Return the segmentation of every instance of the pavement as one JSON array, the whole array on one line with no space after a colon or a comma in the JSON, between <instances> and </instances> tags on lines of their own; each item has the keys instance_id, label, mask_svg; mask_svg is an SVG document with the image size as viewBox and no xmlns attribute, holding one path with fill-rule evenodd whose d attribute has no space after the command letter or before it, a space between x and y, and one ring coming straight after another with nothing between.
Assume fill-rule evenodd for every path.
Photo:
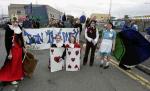
<instances>
[{"instance_id":1,"label":"pavement","mask_svg":"<svg viewBox=\"0 0 150 91\"><path fill-rule=\"evenodd\" d=\"M118 68L117 64L113 63L114 59L111 63L111 65L109 69L104 69L99 67L99 62L96 58L93 67L91 67L87 64L88 65L84 66L81 65L81 70L76 72L66 72L65 70L51 73L48 69L48 62L49 54L49 50L43 50L41 51L31 51L39 61L38 62L36 69L32 78L30 79L25 77L24 80L19 83L20 84L16 86L14 85L8 85L4 87L0 86L0 91L150 91L150 76L140 71L135 68L131 69L133 70L128 72L122 70L119 68ZM0 67L2 66L6 55L4 44L4 31L0 29ZM82 65L82 61L84 54L84 50L83 48L81 55L81 63ZM81 36L81 37L85 38L82 36Z\"/></svg>"}]
</instances>

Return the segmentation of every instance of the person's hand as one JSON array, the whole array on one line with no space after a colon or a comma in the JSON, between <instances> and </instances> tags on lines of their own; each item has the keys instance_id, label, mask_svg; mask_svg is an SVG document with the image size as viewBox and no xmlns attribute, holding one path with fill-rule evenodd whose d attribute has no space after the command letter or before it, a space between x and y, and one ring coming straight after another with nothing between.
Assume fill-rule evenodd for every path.
<instances>
[{"instance_id":1,"label":"person's hand","mask_svg":"<svg viewBox=\"0 0 150 91\"><path fill-rule=\"evenodd\" d=\"M27 53L27 49L25 48L23 48L24 53Z\"/></svg>"},{"instance_id":2,"label":"person's hand","mask_svg":"<svg viewBox=\"0 0 150 91\"><path fill-rule=\"evenodd\" d=\"M96 44L96 42L93 38L92 42L95 46Z\"/></svg>"},{"instance_id":3,"label":"person's hand","mask_svg":"<svg viewBox=\"0 0 150 91\"><path fill-rule=\"evenodd\" d=\"M60 58L59 61L60 62L64 59Z\"/></svg>"},{"instance_id":4,"label":"person's hand","mask_svg":"<svg viewBox=\"0 0 150 91\"><path fill-rule=\"evenodd\" d=\"M87 40L90 42L92 42L92 39L90 38Z\"/></svg>"},{"instance_id":5,"label":"person's hand","mask_svg":"<svg viewBox=\"0 0 150 91\"><path fill-rule=\"evenodd\" d=\"M84 42L83 46L84 50L86 48L86 44Z\"/></svg>"},{"instance_id":6,"label":"person's hand","mask_svg":"<svg viewBox=\"0 0 150 91\"><path fill-rule=\"evenodd\" d=\"M8 55L8 59L12 59L12 55L11 53Z\"/></svg>"},{"instance_id":7,"label":"person's hand","mask_svg":"<svg viewBox=\"0 0 150 91\"><path fill-rule=\"evenodd\" d=\"M92 38L91 42L94 44L94 40Z\"/></svg>"}]
</instances>

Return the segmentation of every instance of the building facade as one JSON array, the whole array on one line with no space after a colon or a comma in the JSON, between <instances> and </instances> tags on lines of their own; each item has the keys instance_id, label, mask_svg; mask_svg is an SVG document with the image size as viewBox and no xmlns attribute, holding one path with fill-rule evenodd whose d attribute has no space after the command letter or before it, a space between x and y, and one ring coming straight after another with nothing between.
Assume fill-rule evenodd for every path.
<instances>
[{"instance_id":1,"label":"building facade","mask_svg":"<svg viewBox=\"0 0 150 91\"><path fill-rule=\"evenodd\" d=\"M10 4L8 7L9 16L11 17L11 18L15 16L15 17L20 18L22 18L28 15L30 15L34 18L38 18L39 19L41 23L48 23L51 18L58 19L60 19L60 17L63 13L62 12L57 10L50 6L46 5L36 5L32 4L34 5L30 4Z\"/></svg>"},{"instance_id":2,"label":"building facade","mask_svg":"<svg viewBox=\"0 0 150 91\"><path fill-rule=\"evenodd\" d=\"M108 15L110 14L105 14L97 13L93 13L93 15L92 13L90 17L95 17L96 19L97 20L103 22L107 22L110 16Z\"/></svg>"}]
</instances>

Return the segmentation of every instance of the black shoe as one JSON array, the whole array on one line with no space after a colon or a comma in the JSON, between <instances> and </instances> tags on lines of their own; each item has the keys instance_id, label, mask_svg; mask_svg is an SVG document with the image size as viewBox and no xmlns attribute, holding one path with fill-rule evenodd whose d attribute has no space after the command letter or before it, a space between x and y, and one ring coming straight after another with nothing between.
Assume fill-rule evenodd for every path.
<instances>
[{"instance_id":1,"label":"black shoe","mask_svg":"<svg viewBox=\"0 0 150 91\"><path fill-rule=\"evenodd\" d=\"M104 66L104 70L105 69L109 68L109 64L108 66Z\"/></svg>"},{"instance_id":2,"label":"black shoe","mask_svg":"<svg viewBox=\"0 0 150 91\"><path fill-rule=\"evenodd\" d=\"M87 63L83 63L83 66L87 65L85 64Z\"/></svg>"},{"instance_id":3,"label":"black shoe","mask_svg":"<svg viewBox=\"0 0 150 91\"><path fill-rule=\"evenodd\" d=\"M48 69L50 69L50 66L48 66Z\"/></svg>"},{"instance_id":4,"label":"black shoe","mask_svg":"<svg viewBox=\"0 0 150 91\"><path fill-rule=\"evenodd\" d=\"M83 62L83 66L84 66L88 63Z\"/></svg>"},{"instance_id":5,"label":"black shoe","mask_svg":"<svg viewBox=\"0 0 150 91\"><path fill-rule=\"evenodd\" d=\"M100 64L100 67L103 67L103 64Z\"/></svg>"},{"instance_id":6,"label":"black shoe","mask_svg":"<svg viewBox=\"0 0 150 91\"><path fill-rule=\"evenodd\" d=\"M10 82L0 82L0 86L5 86L10 85Z\"/></svg>"},{"instance_id":7,"label":"black shoe","mask_svg":"<svg viewBox=\"0 0 150 91\"><path fill-rule=\"evenodd\" d=\"M6 85L2 82L0 82L0 86L4 86Z\"/></svg>"},{"instance_id":8,"label":"black shoe","mask_svg":"<svg viewBox=\"0 0 150 91\"><path fill-rule=\"evenodd\" d=\"M89 65L92 66L93 66L93 64L94 62L90 60L90 61Z\"/></svg>"},{"instance_id":9,"label":"black shoe","mask_svg":"<svg viewBox=\"0 0 150 91\"><path fill-rule=\"evenodd\" d=\"M122 64L119 64L119 67L124 70L131 70L131 68L129 68Z\"/></svg>"},{"instance_id":10,"label":"black shoe","mask_svg":"<svg viewBox=\"0 0 150 91\"><path fill-rule=\"evenodd\" d=\"M92 64L88 65L91 67L94 65Z\"/></svg>"}]
</instances>

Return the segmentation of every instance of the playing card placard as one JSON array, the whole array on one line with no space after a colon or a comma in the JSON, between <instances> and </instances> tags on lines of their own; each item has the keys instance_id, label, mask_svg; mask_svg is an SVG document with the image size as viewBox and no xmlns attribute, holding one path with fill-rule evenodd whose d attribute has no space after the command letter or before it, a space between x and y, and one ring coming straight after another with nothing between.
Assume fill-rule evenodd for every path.
<instances>
[{"instance_id":1,"label":"playing card placard","mask_svg":"<svg viewBox=\"0 0 150 91\"><path fill-rule=\"evenodd\" d=\"M51 72L54 72L59 71L63 69L64 62L65 61L61 60L61 58L65 49L63 48L50 48L50 62Z\"/></svg>"},{"instance_id":2,"label":"playing card placard","mask_svg":"<svg viewBox=\"0 0 150 91\"><path fill-rule=\"evenodd\" d=\"M79 71L80 69L80 48L67 48L66 51L66 71Z\"/></svg>"}]
</instances>

